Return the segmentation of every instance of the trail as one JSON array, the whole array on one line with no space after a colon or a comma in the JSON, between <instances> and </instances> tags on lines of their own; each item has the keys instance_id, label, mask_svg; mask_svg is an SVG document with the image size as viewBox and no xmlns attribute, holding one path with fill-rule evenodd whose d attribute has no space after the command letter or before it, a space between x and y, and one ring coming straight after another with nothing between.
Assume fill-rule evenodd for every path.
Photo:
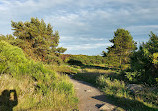
<instances>
[{"instance_id":1,"label":"trail","mask_svg":"<svg viewBox=\"0 0 158 111\"><path fill-rule=\"evenodd\" d=\"M114 111L116 107L113 105L108 103L107 101L108 101L106 97L107 96L104 96L102 92L101 92L96 88L92 86L88 83L87 82L79 81L72 79L71 80L74 85L77 95L78 99L79 97L79 101L78 108L79 106L79 111L98 111L102 110L109 111Z\"/></svg>"}]
</instances>

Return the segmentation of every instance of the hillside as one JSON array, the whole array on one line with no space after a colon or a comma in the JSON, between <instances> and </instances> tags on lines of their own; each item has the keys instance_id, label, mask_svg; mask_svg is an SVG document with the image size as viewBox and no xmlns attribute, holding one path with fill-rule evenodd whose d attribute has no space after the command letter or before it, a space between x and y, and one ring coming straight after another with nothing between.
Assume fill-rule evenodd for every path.
<instances>
[{"instance_id":1,"label":"hillside","mask_svg":"<svg viewBox=\"0 0 158 111\"><path fill-rule=\"evenodd\" d=\"M77 99L75 96L73 84L69 82L69 78L67 76L61 75L56 74L55 72L49 69L45 68L45 66L40 62L34 62L33 60L29 59L26 58L24 52L23 54L23 50L16 46L13 46L8 43L4 41L0 41L0 73L0 83L2 87L0 87L0 91L1 95L0 98L0 102L3 104L0 106L0 110L3 111L14 109L14 111L22 111L26 110L33 111L58 110L68 110L75 109L76 107Z\"/></svg>"}]
</instances>

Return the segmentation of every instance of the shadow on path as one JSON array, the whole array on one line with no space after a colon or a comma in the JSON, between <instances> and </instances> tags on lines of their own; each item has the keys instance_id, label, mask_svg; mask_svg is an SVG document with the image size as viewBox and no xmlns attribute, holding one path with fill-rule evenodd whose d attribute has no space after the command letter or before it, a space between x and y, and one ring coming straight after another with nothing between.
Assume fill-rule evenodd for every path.
<instances>
[{"instance_id":1,"label":"shadow on path","mask_svg":"<svg viewBox=\"0 0 158 111\"><path fill-rule=\"evenodd\" d=\"M100 95L92 96L91 98L104 102L112 105L117 106L114 108L120 108L126 111L158 111L158 109L156 108L152 108L147 106L141 102L137 100L133 100L122 97L118 97L113 95L114 96L106 94L102 92L102 94ZM94 85L90 83L74 79L75 80L80 83L83 84L96 88L97 86ZM102 107L104 105L102 104L96 104L95 106L98 108Z\"/></svg>"},{"instance_id":2,"label":"shadow on path","mask_svg":"<svg viewBox=\"0 0 158 111\"><path fill-rule=\"evenodd\" d=\"M127 111L158 111L158 109L154 108L151 108L136 100L132 100L121 97L119 97L108 95L104 94L106 95L102 95L94 96L91 98L97 99L97 100L105 102L113 105L117 107L119 107ZM99 104L98 107L100 107Z\"/></svg>"}]
</instances>

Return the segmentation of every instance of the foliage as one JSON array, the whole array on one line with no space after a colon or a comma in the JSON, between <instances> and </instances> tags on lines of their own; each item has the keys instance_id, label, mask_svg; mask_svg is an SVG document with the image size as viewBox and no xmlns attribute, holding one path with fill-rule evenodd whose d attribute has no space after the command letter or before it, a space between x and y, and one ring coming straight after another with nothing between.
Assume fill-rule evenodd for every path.
<instances>
[{"instance_id":1,"label":"foliage","mask_svg":"<svg viewBox=\"0 0 158 111\"><path fill-rule=\"evenodd\" d=\"M114 101L117 106L121 107L126 110L147 110L156 111L158 108L157 90L155 88L152 92L151 89L149 87L145 87L147 88L134 94L129 90L128 89L125 82L111 77L109 77L106 75L102 75L97 78L96 83L100 86L102 90L105 94L108 97Z\"/></svg>"},{"instance_id":2,"label":"foliage","mask_svg":"<svg viewBox=\"0 0 158 111\"><path fill-rule=\"evenodd\" d=\"M103 57L107 57L107 52L103 51L102 50L102 55Z\"/></svg>"},{"instance_id":3,"label":"foliage","mask_svg":"<svg viewBox=\"0 0 158 111\"><path fill-rule=\"evenodd\" d=\"M108 52L107 55L109 64L116 64L115 66L117 67L129 62L129 57L132 51L136 49L136 42L133 41L133 37L131 35L127 30L123 29L117 29L116 33L115 31L114 34L114 38L111 40L109 41L114 44L112 46L107 48Z\"/></svg>"},{"instance_id":4,"label":"foliage","mask_svg":"<svg viewBox=\"0 0 158 111\"><path fill-rule=\"evenodd\" d=\"M135 73L135 71L137 72L136 75L136 80L139 81L147 83L152 84L156 83L156 78L158 78L158 66L157 68L158 64L157 60L158 54L157 55L158 47L158 36L157 36L151 32L150 38L148 42L147 43L143 43L140 47L138 51L134 52L132 56L131 57L131 68ZM128 74L127 75L128 77Z\"/></svg>"},{"instance_id":5,"label":"foliage","mask_svg":"<svg viewBox=\"0 0 158 111\"><path fill-rule=\"evenodd\" d=\"M47 68L52 70L60 74L76 74L80 72L78 69L65 65L59 65L61 66L53 65L45 65Z\"/></svg>"},{"instance_id":6,"label":"foliage","mask_svg":"<svg viewBox=\"0 0 158 111\"><path fill-rule=\"evenodd\" d=\"M4 41L0 41L0 61L1 59L0 66L0 83L1 83L3 87L1 87L0 91L2 91L6 89L10 90L13 88L17 90L18 95L18 99L20 99L19 103L15 109L18 110L25 110L25 109L34 111L37 110L59 110L69 110L75 108L76 108L76 104L77 100L75 97L74 89L72 83L70 83L68 77L66 76L62 76L58 75L53 71L50 69L46 68L43 64L39 62L35 62L32 60L28 60L23 52L19 47L10 45L10 44ZM7 77L9 78L4 78Z\"/></svg>"},{"instance_id":7,"label":"foliage","mask_svg":"<svg viewBox=\"0 0 158 111\"><path fill-rule=\"evenodd\" d=\"M84 65L99 64L105 64L106 62L106 58L103 57L98 55L99 56L95 56L81 55L71 55L67 58L69 59L66 59L69 64L74 65Z\"/></svg>"},{"instance_id":8,"label":"foliage","mask_svg":"<svg viewBox=\"0 0 158 111\"><path fill-rule=\"evenodd\" d=\"M30 63L29 62L25 57L24 53L23 53L22 49L18 48L19 47L14 47L8 43L4 41L0 41L0 62L1 60L0 65L0 71L1 75L3 73L19 73L16 71L20 71L19 70L18 68L20 67L24 69L25 68L21 65L26 64Z\"/></svg>"},{"instance_id":9,"label":"foliage","mask_svg":"<svg viewBox=\"0 0 158 111\"><path fill-rule=\"evenodd\" d=\"M53 56L56 54L62 53L66 51L66 49L61 47L57 48L57 47L59 43L59 35L58 31L55 31L55 33L53 33L53 29L51 25L49 23L47 26L43 19L41 21L37 18L31 18L31 21L29 22L13 22L12 20L12 24L11 24L14 31L14 36L16 36L16 40L11 44L16 45L23 49L28 55L34 58L37 58L42 61L49 61L44 59L50 58L46 56Z\"/></svg>"},{"instance_id":10,"label":"foliage","mask_svg":"<svg viewBox=\"0 0 158 111\"><path fill-rule=\"evenodd\" d=\"M152 32L151 32L149 36L150 37L149 41L145 44L145 48L147 48L149 52L153 54L154 53L158 52L158 36Z\"/></svg>"},{"instance_id":11,"label":"foliage","mask_svg":"<svg viewBox=\"0 0 158 111\"><path fill-rule=\"evenodd\" d=\"M7 41L7 42L12 43L15 39L12 35L8 35L4 36L5 35L0 35L0 40Z\"/></svg>"},{"instance_id":12,"label":"foliage","mask_svg":"<svg viewBox=\"0 0 158 111\"><path fill-rule=\"evenodd\" d=\"M138 111L142 110L147 111L156 111L158 108L158 91L156 87L149 87L145 86L144 90L142 90L134 94L127 88L128 83L125 82L119 72L113 71L115 70L110 70L110 68L105 70L106 69L99 70L101 69L94 69L93 70L94 66L91 68L86 68L82 70L82 72L77 74L72 77L75 78L75 79L85 81L92 84L92 85L100 88L103 93L104 91L104 96L101 96L101 98L107 98L108 102L109 103L117 106L123 110L124 111L124 110L129 111L127 110L136 111L134 110ZM134 73L130 75L133 76L136 74ZM102 71L103 70L105 71Z\"/></svg>"},{"instance_id":13,"label":"foliage","mask_svg":"<svg viewBox=\"0 0 158 111\"><path fill-rule=\"evenodd\" d=\"M68 49L61 47L57 48L56 50L59 54L62 53L63 53Z\"/></svg>"},{"instance_id":14,"label":"foliage","mask_svg":"<svg viewBox=\"0 0 158 111\"><path fill-rule=\"evenodd\" d=\"M102 75L98 77L96 81L96 82L99 86L103 87L103 89L106 94L118 96L127 96L127 89L124 82L122 81L116 80L118 79L111 80L111 78L110 78Z\"/></svg>"},{"instance_id":15,"label":"foliage","mask_svg":"<svg viewBox=\"0 0 158 111\"><path fill-rule=\"evenodd\" d=\"M18 79L8 74L4 74L6 75L1 75L0 80L1 86L3 87L0 87L0 94L5 90L16 90L18 98L18 104L13 109L13 111L20 111L18 110L25 111L23 110L32 111L46 111L52 110L50 111L65 110L71 110L76 109L77 101L79 101L75 98L74 93L74 89L72 85L73 84L69 82L69 78L65 76L60 76L60 77L53 80L51 84L52 85L51 88L47 88L45 90L47 89L47 93L46 93L43 95L42 85L39 85L39 82L35 81L34 80L31 76L20 76L21 79ZM3 111L1 106L0 105L0 110ZM6 111L5 109L4 111Z\"/></svg>"}]
</instances>

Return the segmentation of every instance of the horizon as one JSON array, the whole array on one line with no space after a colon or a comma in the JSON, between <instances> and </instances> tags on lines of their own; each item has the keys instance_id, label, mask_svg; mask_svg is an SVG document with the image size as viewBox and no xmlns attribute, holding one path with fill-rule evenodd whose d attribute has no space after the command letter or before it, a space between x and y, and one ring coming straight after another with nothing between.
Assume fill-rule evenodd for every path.
<instances>
[{"instance_id":1,"label":"horizon","mask_svg":"<svg viewBox=\"0 0 158 111\"><path fill-rule=\"evenodd\" d=\"M1 27L0 28L0 34L6 35L7 34L12 34L11 20L16 22L21 21L30 21L30 17L36 17L40 19L44 19L45 23L50 23L53 27L53 31L58 30L60 37L60 41L59 46L62 47L67 48L65 54L82 55L101 55L102 51L106 51L107 47L113 45L108 41L114 37L114 32L119 28L123 28L129 31L132 36L134 41L136 41L139 45L139 43L148 41L150 32L151 31L156 34L158 34L158 13L157 15L158 10L157 6L158 2L157 0L150 0L152 1L144 0L137 1L135 0L132 1L128 0L103 0L99 1L83 0L76 1L70 0L57 0L59 1L51 0L26 0L28 1L20 0L2 0L0 3L0 9L1 13L0 18L1 22L0 23Z\"/></svg>"}]
</instances>

